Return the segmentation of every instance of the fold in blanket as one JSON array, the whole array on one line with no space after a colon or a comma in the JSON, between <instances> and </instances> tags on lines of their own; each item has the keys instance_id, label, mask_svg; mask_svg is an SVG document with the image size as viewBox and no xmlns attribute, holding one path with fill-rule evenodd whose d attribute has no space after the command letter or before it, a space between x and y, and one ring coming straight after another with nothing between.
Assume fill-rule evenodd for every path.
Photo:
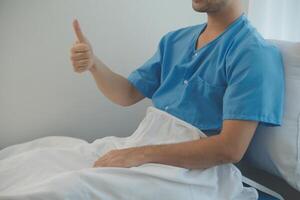
<instances>
[{"instance_id":1,"label":"fold in blanket","mask_svg":"<svg viewBox=\"0 0 300 200\"><path fill-rule=\"evenodd\" d=\"M98 139L90 143L80 139L69 137L50 136L41 138L28 142L7 147L0 151L0 200L54 199L61 200L69 199L76 200L82 199L89 200L97 199L102 200L152 200L156 199L171 200L254 200L258 200L258 192L252 187L243 187L241 172L232 164L226 164L213 167L205 170L180 168L175 166L153 163L147 163L137 167L125 168L112 167L98 168L92 168L93 163L101 156L111 150L144 145L174 143L199 139L206 137L204 133L190 124L162 110L151 106L147 108L146 115L132 135L128 137L121 137L109 136Z\"/></svg>"}]
</instances>

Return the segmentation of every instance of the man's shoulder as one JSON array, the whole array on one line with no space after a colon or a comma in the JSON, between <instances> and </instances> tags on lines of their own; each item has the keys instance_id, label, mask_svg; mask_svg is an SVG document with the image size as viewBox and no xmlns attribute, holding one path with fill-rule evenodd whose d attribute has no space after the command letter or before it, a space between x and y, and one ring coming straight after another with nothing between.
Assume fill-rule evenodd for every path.
<instances>
[{"instance_id":1,"label":"man's shoulder","mask_svg":"<svg viewBox=\"0 0 300 200\"><path fill-rule=\"evenodd\" d=\"M272 70L277 69L282 66L281 55L280 51L276 45L271 42L271 40L266 39L252 26L247 26L242 28L238 34L236 34L234 38L232 38L230 45L228 45L226 53L226 62L228 68L245 69L249 67L250 65L253 70L255 69L258 71L268 70L271 71L270 68L272 68ZM266 67L260 67L264 65ZM273 67L276 65L277 67Z\"/></svg>"},{"instance_id":2,"label":"man's shoulder","mask_svg":"<svg viewBox=\"0 0 300 200\"><path fill-rule=\"evenodd\" d=\"M269 54L278 55L280 54L279 50L276 45L273 44L270 40L266 39L251 25L247 25L232 39L231 43L228 48L229 48L228 53L231 54L242 55L246 56L246 55L250 56L253 55L260 56L258 55L264 56L264 54ZM233 56L236 57L240 57L238 56Z\"/></svg>"}]
</instances>

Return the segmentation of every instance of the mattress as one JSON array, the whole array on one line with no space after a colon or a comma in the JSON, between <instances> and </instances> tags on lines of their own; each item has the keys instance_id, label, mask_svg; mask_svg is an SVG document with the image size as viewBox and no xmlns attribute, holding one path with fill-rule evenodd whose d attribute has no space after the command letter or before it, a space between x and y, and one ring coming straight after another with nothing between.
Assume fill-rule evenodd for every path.
<instances>
[{"instance_id":1,"label":"mattress","mask_svg":"<svg viewBox=\"0 0 300 200\"><path fill-rule=\"evenodd\" d=\"M257 200L284 200L284 199L281 195L270 189L248 178L243 176L243 185L246 187L252 187L256 188L259 194L259 199Z\"/></svg>"},{"instance_id":2,"label":"mattress","mask_svg":"<svg viewBox=\"0 0 300 200\"><path fill-rule=\"evenodd\" d=\"M279 198L272 196L264 192L260 191L259 192L259 199L257 200L279 200Z\"/></svg>"}]
</instances>

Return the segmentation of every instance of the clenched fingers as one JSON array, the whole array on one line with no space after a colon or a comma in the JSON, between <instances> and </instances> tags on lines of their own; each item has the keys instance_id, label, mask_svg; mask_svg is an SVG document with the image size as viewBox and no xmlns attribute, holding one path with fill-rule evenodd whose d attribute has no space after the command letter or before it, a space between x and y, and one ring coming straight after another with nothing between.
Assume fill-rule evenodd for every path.
<instances>
[{"instance_id":1,"label":"clenched fingers","mask_svg":"<svg viewBox=\"0 0 300 200\"><path fill-rule=\"evenodd\" d=\"M71 53L73 54L74 53L84 53L90 51L91 51L89 45L88 45L84 43L76 43L76 45L75 43L71 49Z\"/></svg>"},{"instance_id":2,"label":"clenched fingers","mask_svg":"<svg viewBox=\"0 0 300 200\"><path fill-rule=\"evenodd\" d=\"M89 52L86 52L82 53L75 53L71 54L71 60L76 61L80 60L89 59L91 57L91 53Z\"/></svg>"},{"instance_id":3,"label":"clenched fingers","mask_svg":"<svg viewBox=\"0 0 300 200\"><path fill-rule=\"evenodd\" d=\"M72 63L75 67L79 68L82 67L86 67L90 64L90 60L88 59L83 59L85 60L72 61Z\"/></svg>"},{"instance_id":4,"label":"clenched fingers","mask_svg":"<svg viewBox=\"0 0 300 200\"><path fill-rule=\"evenodd\" d=\"M72 62L73 67L75 72L82 72L88 69L91 64L92 60L92 53L88 45L87 45L83 43L75 43L71 49L71 56L70 58Z\"/></svg>"}]
</instances>

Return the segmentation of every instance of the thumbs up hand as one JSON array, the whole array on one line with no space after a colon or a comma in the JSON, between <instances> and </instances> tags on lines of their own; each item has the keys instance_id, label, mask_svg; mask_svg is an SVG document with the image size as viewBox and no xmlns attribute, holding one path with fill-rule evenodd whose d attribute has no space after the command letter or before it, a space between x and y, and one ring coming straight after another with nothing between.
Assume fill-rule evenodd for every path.
<instances>
[{"instance_id":1,"label":"thumbs up hand","mask_svg":"<svg viewBox=\"0 0 300 200\"><path fill-rule=\"evenodd\" d=\"M95 69L95 56L94 56L92 48L89 42L86 38L82 32L79 24L76 18L73 22L73 27L77 40L71 49L71 59L74 71L80 73L89 70Z\"/></svg>"}]
</instances>

